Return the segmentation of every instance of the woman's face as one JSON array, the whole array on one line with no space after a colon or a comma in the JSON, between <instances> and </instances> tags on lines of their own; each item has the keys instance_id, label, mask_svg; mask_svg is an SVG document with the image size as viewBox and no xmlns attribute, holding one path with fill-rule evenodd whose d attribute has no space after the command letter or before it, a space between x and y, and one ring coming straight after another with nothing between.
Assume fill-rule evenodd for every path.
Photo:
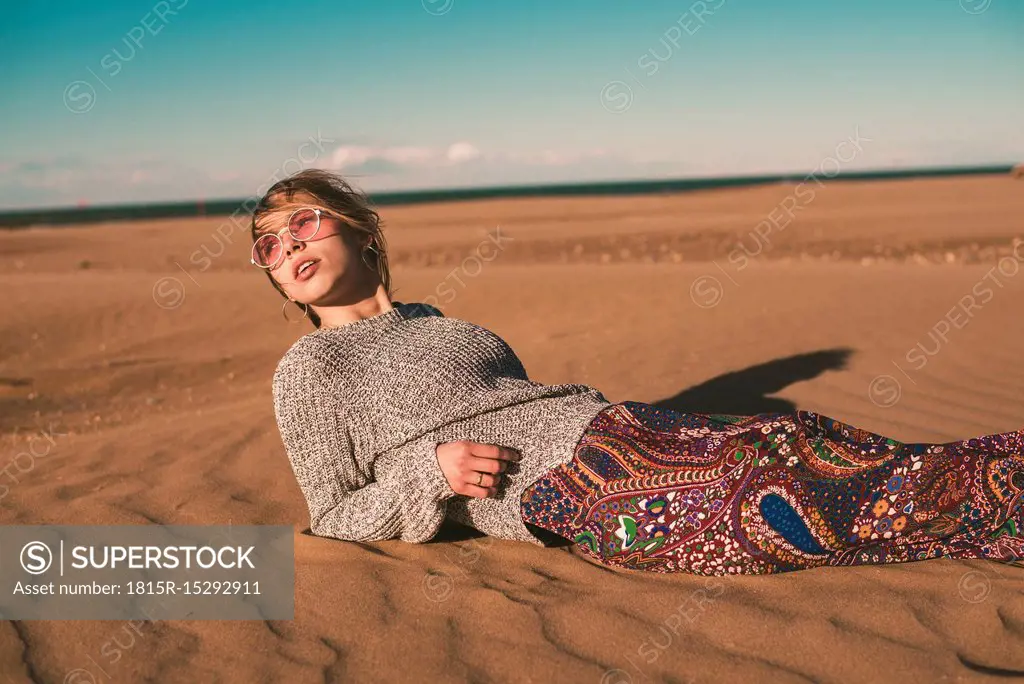
<instances>
[{"instance_id":1,"label":"woman's face","mask_svg":"<svg viewBox=\"0 0 1024 684\"><path fill-rule=\"evenodd\" d=\"M291 298L302 304L326 306L345 302L350 296L377 287L373 281L377 275L367 267L361 256L363 244L359 241L369 239L360 232L348 227L340 220L321 212L319 229L314 237L307 241L295 240L286 228L288 220L294 212L294 207L269 213L261 218L258 227L260 235L267 232L278 233L282 243L282 257L277 265L270 270L271 276ZM312 262L309 266L303 267L308 262Z\"/></svg>"}]
</instances>

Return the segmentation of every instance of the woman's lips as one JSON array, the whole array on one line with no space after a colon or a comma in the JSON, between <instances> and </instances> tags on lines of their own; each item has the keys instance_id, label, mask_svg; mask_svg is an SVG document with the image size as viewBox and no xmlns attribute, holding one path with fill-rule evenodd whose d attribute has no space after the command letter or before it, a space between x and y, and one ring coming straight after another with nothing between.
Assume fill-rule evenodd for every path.
<instances>
[{"instance_id":1,"label":"woman's lips","mask_svg":"<svg viewBox=\"0 0 1024 684\"><path fill-rule=\"evenodd\" d=\"M318 269L319 265L319 260L317 260L296 275L296 283L310 279Z\"/></svg>"}]
</instances>

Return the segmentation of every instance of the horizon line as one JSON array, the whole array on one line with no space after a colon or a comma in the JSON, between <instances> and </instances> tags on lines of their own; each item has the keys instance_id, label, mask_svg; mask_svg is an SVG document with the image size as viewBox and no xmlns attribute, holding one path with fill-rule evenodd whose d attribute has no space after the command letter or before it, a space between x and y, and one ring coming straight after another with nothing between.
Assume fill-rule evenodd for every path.
<instances>
[{"instance_id":1,"label":"horizon line","mask_svg":"<svg viewBox=\"0 0 1024 684\"><path fill-rule=\"evenodd\" d=\"M500 198L604 195L611 196L676 192L808 180L816 175L815 171L753 175L697 176L681 178L647 178L508 185L462 186L372 192L363 190L373 205L386 206ZM231 215L257 198L251 197L219 198L77 206L63 205L22 209L0 210L0 228L16 228L42 224L66 225L146 218L171 218ZM830 181L970 175L989 175L1008 174L1021 165L1010 162L988 165L881 168L840 172L831 177L822 174L824 179Z\"/></svg>"}]
</instances>

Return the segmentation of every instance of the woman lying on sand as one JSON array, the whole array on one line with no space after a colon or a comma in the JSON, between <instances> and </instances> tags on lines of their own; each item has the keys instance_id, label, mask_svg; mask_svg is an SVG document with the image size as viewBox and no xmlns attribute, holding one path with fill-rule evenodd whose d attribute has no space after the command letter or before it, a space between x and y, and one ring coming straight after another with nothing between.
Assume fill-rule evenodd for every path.
<instances>
[{"instance_id":1,"label":"woman lying on sand","mask_svg":"<svg viewBox=\"0 0 1024 684\"><path fill-rule=\"evenodd\" d=\"M513 350L499 336L470 322L448 317L430 305L393 302L386 246L377 212L341 176L309 169L275 184L253 213L253 264L265 270L273 286L309 318L317 329L301 337L282 357L273 379L275 414L291 465L309 507L312 534L347 540L430 540L446 516L493 536L537 543L563 536L601 564L625 568L710 575L775 573L815 567L894 563L947 556L1012 561L1023 551L1021 494L1024 490L1024 430L943 444L904 444L808 411L747 416L682 413L632 401L611 404L597 389L581 384L546 385L531 381Z\"/></svg>"}]
</instances>

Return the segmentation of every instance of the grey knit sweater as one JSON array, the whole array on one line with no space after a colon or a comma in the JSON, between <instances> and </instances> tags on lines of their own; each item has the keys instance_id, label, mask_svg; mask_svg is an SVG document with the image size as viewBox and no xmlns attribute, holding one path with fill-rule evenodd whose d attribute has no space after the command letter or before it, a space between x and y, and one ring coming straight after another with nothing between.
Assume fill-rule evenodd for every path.
<instances>
[{"instance_id":1,"label":"grey knit sweater","mask_svg":"<svg viewBox=\"0 0 1024 684\"><path fill-rule=\"evenodd\" d=\"M397 539L422 543L434 537L446 515L491 536L545 544L524 525L518 504L523 491L549 468L570 461L575 446L592 419L610 403L597 389L581 384L546 385L531 381L515 353L500 337L478 325L446 316L430 305L395 302L391 311L338 327L317 329L296 341L279 362L273 380L275 414L289 460L309 508L312 534L354 541ZM516 448L522 455L520 463L510 463L500 481L497 496L484 499L455 494L441 470L434 451L439 443L464 439Z\"/></svg>"}]
</instances>

